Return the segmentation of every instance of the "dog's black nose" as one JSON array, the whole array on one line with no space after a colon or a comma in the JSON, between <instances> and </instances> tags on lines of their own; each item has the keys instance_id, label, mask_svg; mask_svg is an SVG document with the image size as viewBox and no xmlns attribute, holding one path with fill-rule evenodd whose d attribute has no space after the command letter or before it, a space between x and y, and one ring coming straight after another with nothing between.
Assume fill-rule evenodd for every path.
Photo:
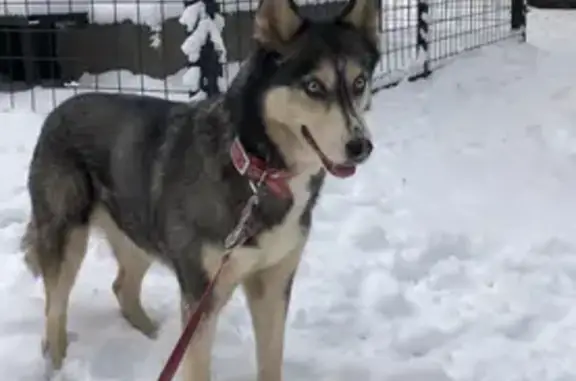
<instances>
[{"instance_id":1,"label":"dog's black nose","mask_svg":"<svg viewBox=\"0 0 576 381\"><path fill-rule=\"evenodd\" d=\"M345 146L346 152L348 159L356 163L360 163L366 160L370 155L373 149L373 145L371 141L365 138L356 138L349 141Z\"/></svg>"}]
</instances>

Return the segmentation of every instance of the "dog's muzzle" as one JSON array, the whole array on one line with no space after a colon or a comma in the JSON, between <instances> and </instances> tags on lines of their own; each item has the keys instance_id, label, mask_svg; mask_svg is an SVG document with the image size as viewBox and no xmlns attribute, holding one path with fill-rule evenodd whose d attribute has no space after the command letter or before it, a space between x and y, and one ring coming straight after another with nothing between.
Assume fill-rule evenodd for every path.
<instances>
[{"instance_id":1,"label":"dog's muzzle","mask_svg":"<svg viewBox=\"0 0 576 381\"><path fill-rule=\"evenodd\" d=\"M330 160L322 151L306 126L302 126L302 133L305 139L311 146L317 154L326 169L333 175L340 178L345 178L354 175L356 171L356 166L367 160L373 150L373 146L371 141L365 138L355 138L346 143L345 148L347 159L346 163L336 163Z\"/></svg>"}]
</instances>

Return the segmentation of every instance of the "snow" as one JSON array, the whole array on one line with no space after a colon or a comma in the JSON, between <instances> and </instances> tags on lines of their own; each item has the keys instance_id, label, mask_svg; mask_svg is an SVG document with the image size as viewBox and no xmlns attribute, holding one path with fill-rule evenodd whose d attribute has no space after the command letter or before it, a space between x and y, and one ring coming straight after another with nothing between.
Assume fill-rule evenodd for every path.
<instances>
[{"instance_id":1,"label":"snow","mask_svg":"<svg viewBox=\"0 0 576 381\"><path fill-rule=\"evenodd\" d=\"M187 32L191 32L196 28L197 24L200 20L206 13L205 4L202 2L197 2L185 8L179 20L180 24L185 25Z\"/></svg>"},{"instance_id":2,"label":"snow","mask_svg":"<svg viewBox=\"0 0 576 381\"><path fill-rule=\"evenodd\" d=\"M200 66L192 66L185 72L182 78L182 83L185 85L189 86L191 92L195 92L199 90L199 87L201 76Z\"/></svg>"},{"instance_id":3,"label":"snow","mask_svg":"<svg viewBox=\"0 0 576 381\"><path fill-rule=\"evenodd\" d=\"M202 6L200 16L191 23L187 18L187 16L194 13L183 13L180 23L186 26L187 30L193 32L183 42L181 49L188 58L190 62L196 62L199 58L201 48L209 37L214 44L215 49L218 54L220 62L222 63L226 62L226 51L224 43L222 39L221 33L223 26L223 22L214 20L205 13L204 6ZM194 7L193 5L186 9ZM204 3L196 3L200 5Z\"/></svg>"},{"instance_id":4,"label":"snow","mask_svg":"<svg viewBox=\"0 0 576 381\"><path fill-rule=\"evenodd\" d=\"M132 21L137 24L144 24L153 26L160 25L163 21L163 5L159 2L147 4L147 3L135 5L130 3L96 3L90 13L90 22L105 24L110 23L120 23L124 21Z\"/></svg>"},{"instance_id":5,"label":"snow","mask_svg":"<svg viewBox=\"0 0 576 381\"><path fill-rule=\"evenodd\" d=\"M330 179L316 212L312 236L295 284L286 340L286 380L461 381L567 381L576 379L576 218L576 129L576 44L576 11L533 11L529 14L528 45L510 41L467 54L434 73L429 80L405 84L376 94L368 117L377 147L373 157L352 180ZM72 340L63 379L83 381L154 380L180 332L175 278L160 266L153 267L144 282L143 300L148 311L162 326L158 340L150 341L134 330L121 318L110 288L116 269L107 244L95 236L72 296L69 319ZM1 116L5 133L0 141L1 182L0 187L0 327L0 368L5 379L26 381L39 380L45 369L40 353L43 318L43 287L25 270L18 245L30 208L25 186L27 167L43 115L17 109ZM243 297L239 292L226 308L220 322L212 367L218 381L254 380L253 336ZM36 93L37 102L51 103L52 92ZM7 98L2 95L0 102L5 110Z\"/></svg>"}]
</instances>

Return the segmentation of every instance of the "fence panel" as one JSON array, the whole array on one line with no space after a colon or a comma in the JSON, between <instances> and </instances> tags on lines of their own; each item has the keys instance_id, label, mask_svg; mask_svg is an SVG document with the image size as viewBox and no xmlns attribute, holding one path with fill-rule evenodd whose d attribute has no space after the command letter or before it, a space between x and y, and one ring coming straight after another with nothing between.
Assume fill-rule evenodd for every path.
<instances>
[{"instance_id":1,"label":"fence panel","mask_svg":"<svg viewBox=\"0 0 576 381\"><path fill-rule=\"evenodd\" d=\"M252 20L259 0L4 0L0 5L0 112L18 108L45 112L76 92L96 91L146 94L172 99L185 100L224 90L237 72L240 64L251 48ZM414 79L427 76L433 69L464 51L505 39L523 35L525 25L524 0L379 0L382 43L382 56L375 75L374 90L390 86L406 78ZM331 17L342 9L346 0L296 0L303 14L312 18ZM206 35L213 44L205 47Z\"/></svg>"},{"instance_id":2,"label":"fence panel","mask_svg":"<svg viewBox=\"0 0 576 381\"><path fill-rule=\"evenodd\" d=\"M511 20L512 2L507 0L430 0L430 26L432 33L430 40L431 60L435 62L440 62L468 50L493 43L511 37Z\"/></svg>"}]
</instances>

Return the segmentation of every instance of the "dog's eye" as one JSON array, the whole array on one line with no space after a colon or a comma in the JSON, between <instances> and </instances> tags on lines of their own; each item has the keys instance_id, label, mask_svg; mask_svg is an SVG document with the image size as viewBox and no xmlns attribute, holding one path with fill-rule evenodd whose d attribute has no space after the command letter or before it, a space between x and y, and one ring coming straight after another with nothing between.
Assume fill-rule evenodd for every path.
<instances>
[{"instance_id":1,"label":"dog's eye","mask_svg":"<svg viewBox=\"0 0 576 381\"><path fill-rule=\"evenodd\" d=\"M324 96L326 92L324 87L319 81L312 79L313 80L309 80L304 83L304 89L308 95L315 97L320 97Z\"/></svg>"},{"instance_id":2,"label":"dog's eye","mask_svg":"<svg viewBox=\"0 0 576 381\"><path fill-rule=\"evenodd\" d=\"M356 95L360 95L364 92L366 85L366 79L362 76L358 76L354 81L353 86L353 90Z\"/></svg>"}]
</instances>

